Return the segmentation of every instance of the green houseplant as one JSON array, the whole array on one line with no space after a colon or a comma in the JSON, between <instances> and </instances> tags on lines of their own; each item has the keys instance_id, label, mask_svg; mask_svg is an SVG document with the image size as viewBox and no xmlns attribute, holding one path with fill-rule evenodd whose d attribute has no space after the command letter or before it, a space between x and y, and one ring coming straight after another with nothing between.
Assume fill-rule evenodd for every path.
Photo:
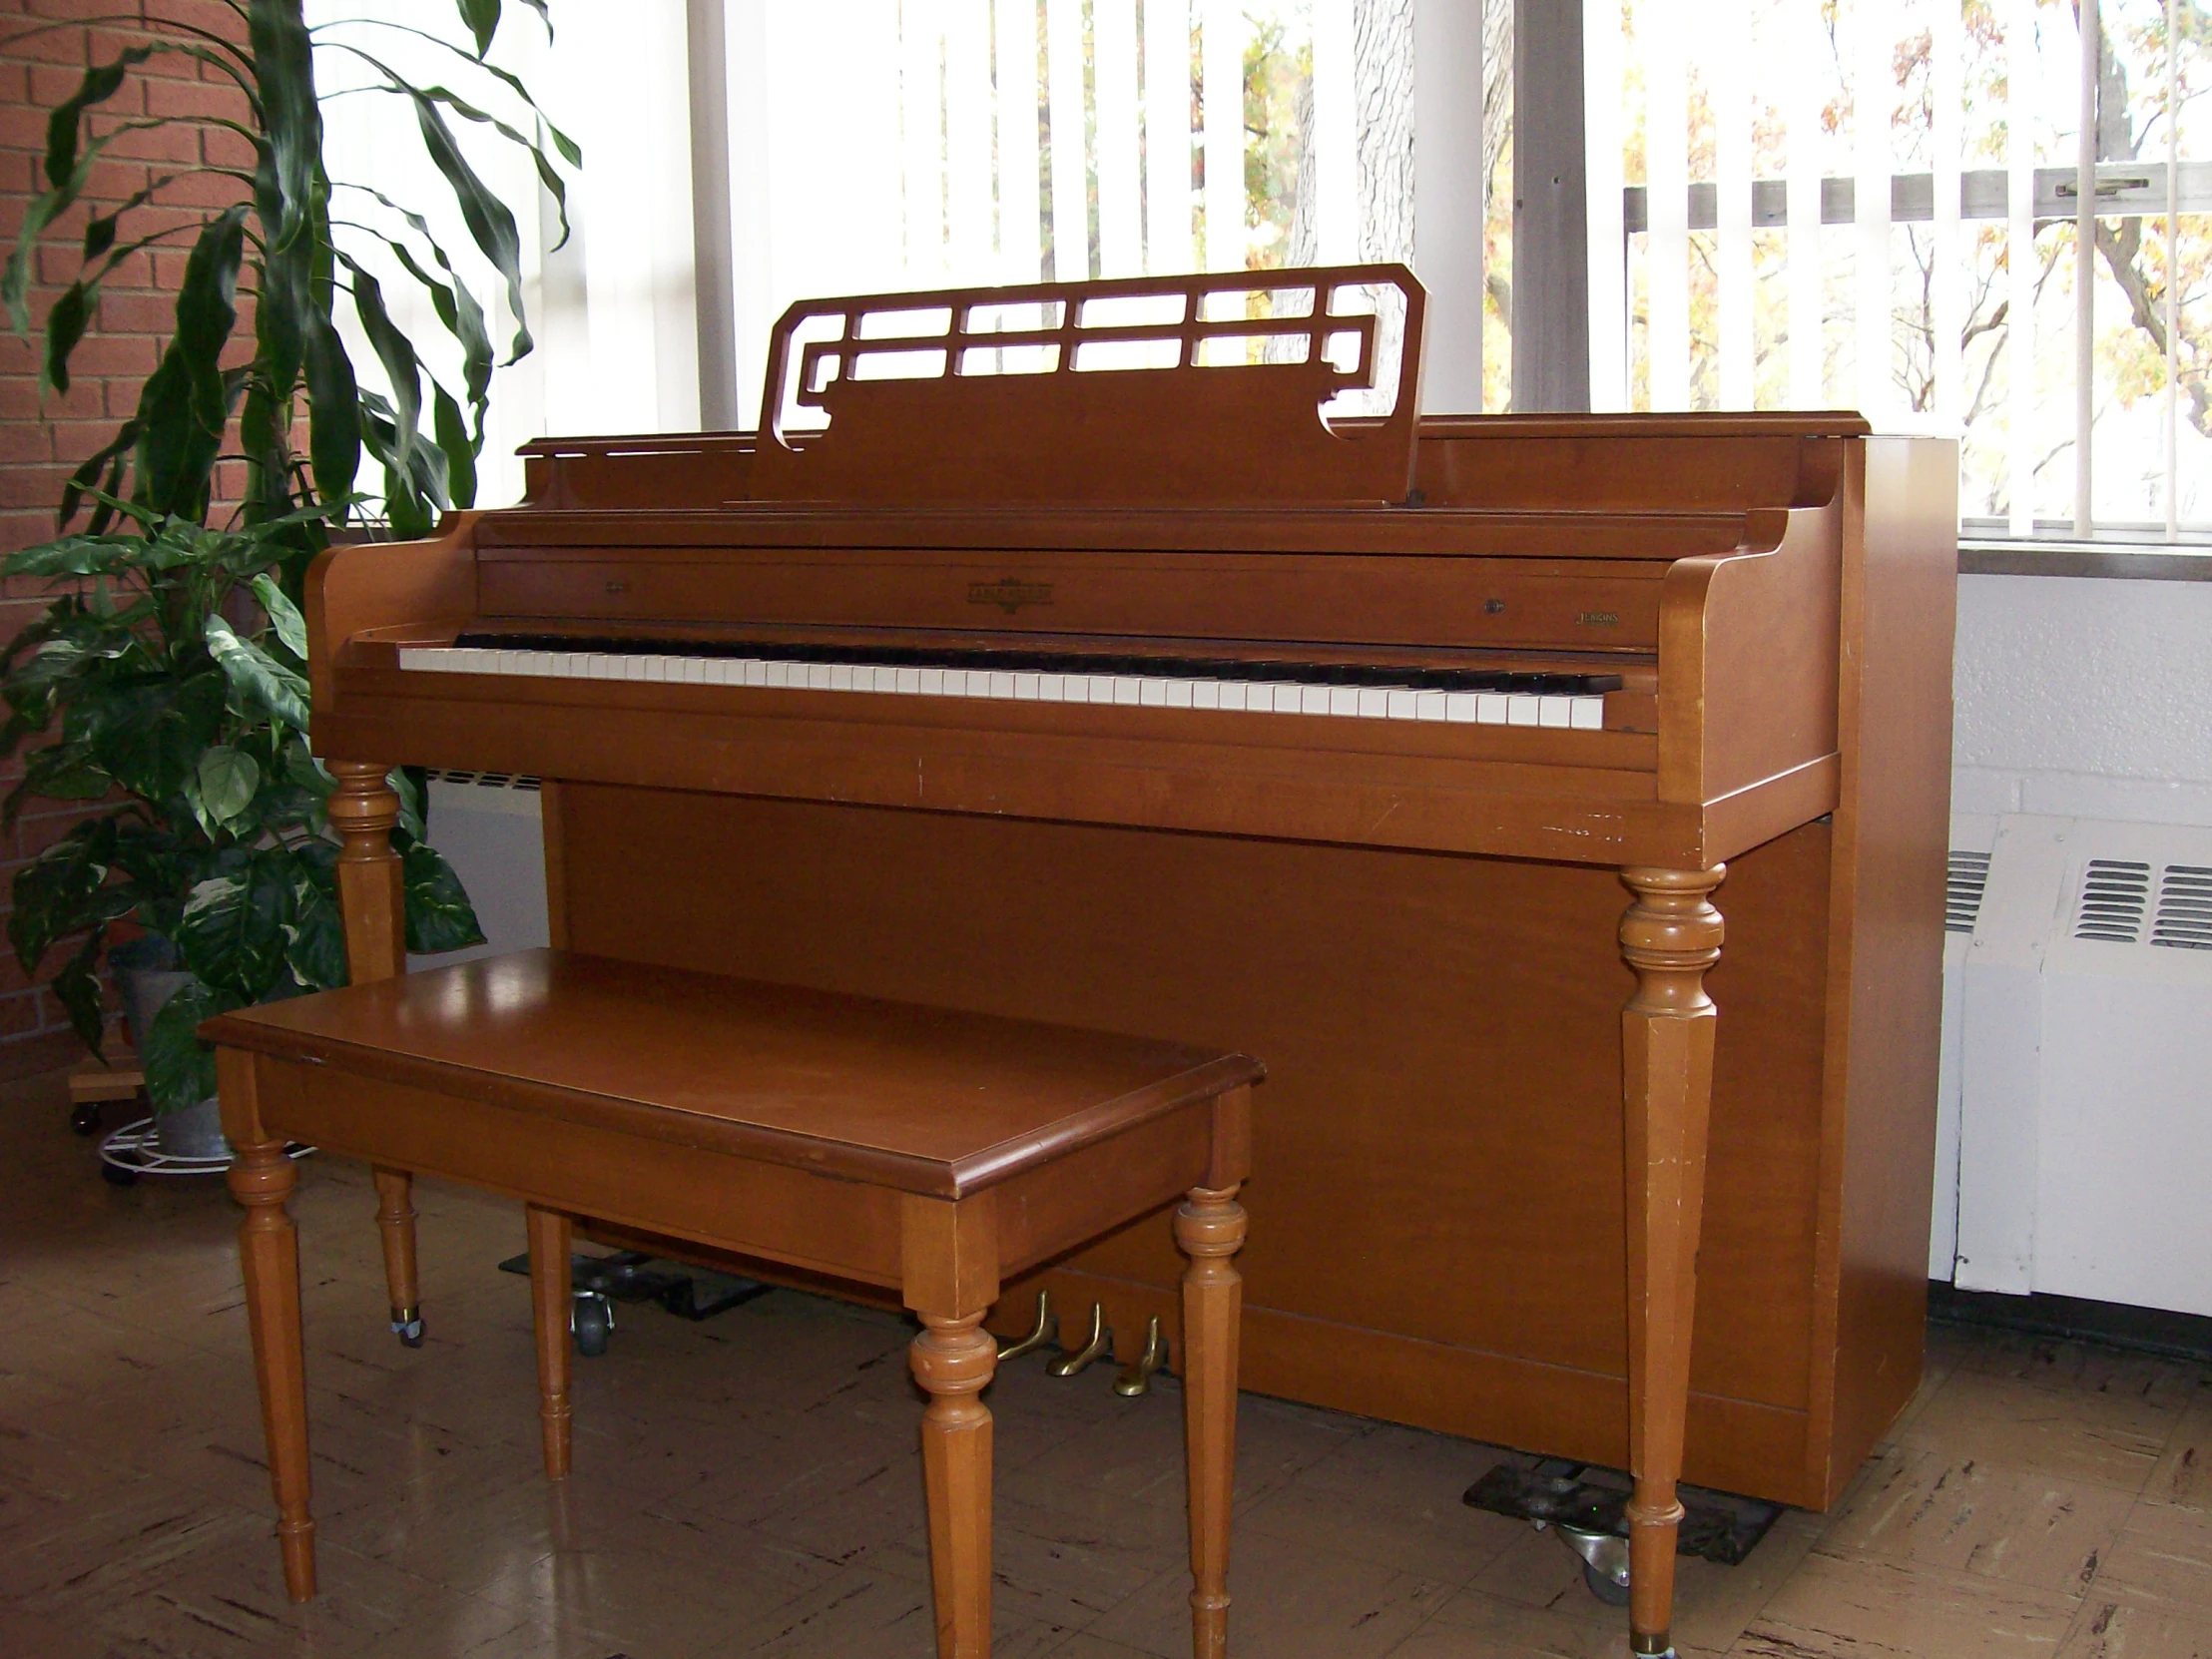
<instances>
[{"instance_id":1,"label":"green houseplant","mask_svg":"<svg viewBox=\"0 0 2212 1659\"><path fill-rule=\"evenodd\" d=\"M226 0L238 23L227 31L125 17L86 20L133 40L49 114L44 179L0 283L15 329L28 336L30 264L41 241L83 200L102 154L123 134L167 126L199 126L225 160L178 168L116 205L87 204L78 276L45 314L43 384L66 391L71 355L96 315L101 285L135 253L191 240L172 335L130 418L66 485L53 540L7 558L7 574L53 579L58 596L0 655L1 755L22 754L23 776L1 809L10 823L30 798L84 803L87 816L15 876L9 939L30 974L59 954L51 985L89 1048L102 1051L104 1013L98 971L114 934L137 927L158 941L150 955L191 975L141 1036L156 1112L179 1113L213 1095L212 1057L192 1033L214 1011L344 983L346 968L325 803L333 785L312 754L301 596L307 565L352 516L406 538L429 532L441 508L472 505L494 354L486 312L423 217L370 189L331 184L323 164L316 53L362 72L356 91L402 99L478 253L504 284L515 328L508 362L528 351L517 225L456 143L450 116L524 149L556 204L581 153L541 116L519 78L485 60L502 19L502 0L457 0L466 45L374 18L310 29L298 0ZM480 941L475 915L453 871L425 840L418 788L398 773L408 948L436 952ZM105 117L101 109L153 58L197 61L238 92L238 116ZM447 389L388 311L377 279L333 233L342 227L422 286L459 362L459 391ZM378 29L430 44L518 113L510 121L440 85L415 84L372 49ZM183 226L142 213L185 179L226 181L231 198ZM384 387L362 385L335 320L340 301L350 306ZM219 501L217 468L243 461L241 501ZM365 453L381 470L380 494L355 492Z\"/></svg>"}]
</instances>

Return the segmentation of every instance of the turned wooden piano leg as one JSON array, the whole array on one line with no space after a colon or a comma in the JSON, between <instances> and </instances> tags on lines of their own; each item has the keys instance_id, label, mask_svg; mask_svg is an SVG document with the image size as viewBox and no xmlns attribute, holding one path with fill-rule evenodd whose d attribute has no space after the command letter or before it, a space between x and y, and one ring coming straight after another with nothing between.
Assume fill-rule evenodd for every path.
<instances>
[{"instance_id":1,"label":"turned wooden piano leg","mask_svg":"<svg viewBox=\"0 0 2212 1659\"><path fill-rule=\"evenodd\" d=\"M1704 871L1630 867L1622 876L1635 895L1619 926L1622 953L1637 975L1637 988L1622 1013L1628 1243L1630 1454L1631 1650L1636 1655L1672 1655L1670 1634L1677 1528L1683 1512L1676 1491L1682 1467L1715 1035L1715 1011L1703 979L1720 955L1723 919L1708 898L1726 872L1718 866Z\"/></svg>"},{"instance_id":2,"label":"turned wooden piano leg","mask_svg":"<svg viewBox=\"0 0 2212 1659\"><path fill-rule=\"evenodd\" d=\"M390 835L398 821L399 800L387 782L390 769L380 763L333 761L326 764L337 784L328 803L328 818L341 836L337 875L350 981L359 984L404 973L405 932L402 869ZM392 1329L405 1346L420 1347L423 1333L417 1272L415 1214L411 1201L411 1174L401 1170L378 1167L374 1172Z\"/></svg>"},{"instance_id":3,"label":"turned wooden piano leg","mask_svg":"<svg viewBox=\"0 0 2212 1659\"><path fill-rule=\"evenodd\" d=\"M983 1312L951 1319L924 1312L918 1315L924 1328L909 1348L911 1372L930 1397L921 1428L939 1659L987 1659L990 1649L992 1590L992 1416L978 1395L995 1375L997 1343L980 1329Z\"/></svg>"},{"instance_id":4,"label":"turned wooden piano leg","mask_svg":"<svg viewBox=\"0 0 2212 1659\"><path fill-rule=\"evenodd\" d=\"M411 1174L378 1166L371 1171L378 1197L377 1221L381 1237L392 1329L405 1347L421 1347L423 1328L420 1312L415 1228L416 1214L411 1201Z\"/></svg>"},{"instance_id":5,"label":"turned wooden piano leg","mask_svg":"<svg viewBox=\"0 0 2212 1659\"><path fill-rule=\"evenodd\" d=\"M568 1216L529 1205L526 1210L535 1334L541 1391L541 1428L547 1477L557 1480L568 1476L571 1460L570 1369L571 1365L571 1222Z\"/></svg>"},{"instance_id":6,"label":"turned wooden piano leg","mask_svg":"<svg viewBox=\"0 0 2212 1659\"><path fill-rule=\"evenodd\" d=\"M1232 1260L1246 1239L1247 1217L1231 1186L1225 1190L1193 1189L1174 1217L1177 1244L1190 1259L1183 1278L1183 1360L1192 1594L1193 1652L1197 1659L1222 1659L1226 1653L1229 1598L1227 1582L1233 1488L1242 1279Z\"/></svg>"},{"instance_id":7,"label":"turned wooden piano leg","mask_svg":"<svg viewBox=\"0 0 2212 1659\"><path fill-rule=\"evenodd\" d=\"M293 1602L305 1602L315 1594L314 1525L309 1513L309 1467L296 1231L284 1206L296 1183L296 1173L281 1141L241 1144L227 1178L230 1191L246 1211L239 1230L242 1266L272 1481L279 1513L277 1530L287 1591Z\"/></svg>"}]
</instances>

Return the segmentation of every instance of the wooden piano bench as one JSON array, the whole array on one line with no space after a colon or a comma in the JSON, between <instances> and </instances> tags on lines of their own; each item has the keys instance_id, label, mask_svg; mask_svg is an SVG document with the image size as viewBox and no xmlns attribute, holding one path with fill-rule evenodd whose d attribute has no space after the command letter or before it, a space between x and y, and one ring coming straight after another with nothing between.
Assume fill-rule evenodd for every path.
<instances>
[{"instance_id":1,"label":"wooden piano bench","mask_svg":"<svg viewBox=\"0 0 2212 1659\"><path fill-rule=\"evenodd\" d=\"M909 1360L928 1401L921 1426L939 1655L978 1659L989 1651L991 1414L979 1397L996 1368L996 1344L980 1327L1004 1280L1181 1197L1174 1232L1189 1260L1182 1292L1195 1653L1223 1654L1241 1279L1232 1262L1247 1229L1236 1195L1248 1172L1251 1087L1264 1073L1247 1055L535 949L225 1014L202 1029L217 1045L224 1128L239 1153L229 1183L243 1209L241 1250L287 1587L296 1601L315 1592L297 1251L285 1204L296 1177L283 1148L291 1140L516 1196L527 1206L546 1468L557 1479L569 1470L568 1331L570 1218L584 1215L897 1291L921 1323Z\"/></svg>"}]
</instances>

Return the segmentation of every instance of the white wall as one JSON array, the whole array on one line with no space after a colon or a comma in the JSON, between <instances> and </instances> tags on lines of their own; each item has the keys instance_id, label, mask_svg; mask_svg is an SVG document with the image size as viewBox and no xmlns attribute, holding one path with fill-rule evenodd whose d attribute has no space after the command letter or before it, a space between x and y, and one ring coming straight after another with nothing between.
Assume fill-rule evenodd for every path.
<instances>
[{"instance_id":1,"label":"white wall","mask_svg":"<svg viewBox=\"0 0 2212 1659\"><path fill-rule=\"evenodd\" d=\"M2212 582L1973 575L1960 578L1956 651L1953 812L1967 814L2031 814L2150 823L2212 825Z\"/></svg>"}]
</instances>

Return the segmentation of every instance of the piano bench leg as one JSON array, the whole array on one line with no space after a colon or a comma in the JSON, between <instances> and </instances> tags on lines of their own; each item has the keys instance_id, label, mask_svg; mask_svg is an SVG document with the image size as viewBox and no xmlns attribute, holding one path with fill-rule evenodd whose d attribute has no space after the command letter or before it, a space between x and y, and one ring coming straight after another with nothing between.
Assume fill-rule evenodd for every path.
<instances>
[{"instance_id":1,"label":"piano bench leg","mask_svg":"<svg viewBox=\"0 0 2212 1659\"><path fill-rule=\"evenodd\" d=\"M296 1172L281 1141L242 1145L226 1177L231 1193L245 1211L240 1228L241 1261L273 1488L279 1514L277 1528L287 1595L297 1604L315 1596L314 1524L309 1511L309 1461L296 1230L284 1206L296 1183Z\"/></svg>"},{"instance_id":2,"label":"piano bench leg","mask_svg":"<svg viewBox=\"0 0 2212 1659\"><path fill-rule=\"evenodd\" d=\"M529 1206L526 1211L535 1334L541 1394L540 1407L542 1443L547 1477L554 1480L564 1479L571 1469L572 1427L570 1396L571 1359L571 1220L565 1215Z\"/></svg>"}]
</instances>

